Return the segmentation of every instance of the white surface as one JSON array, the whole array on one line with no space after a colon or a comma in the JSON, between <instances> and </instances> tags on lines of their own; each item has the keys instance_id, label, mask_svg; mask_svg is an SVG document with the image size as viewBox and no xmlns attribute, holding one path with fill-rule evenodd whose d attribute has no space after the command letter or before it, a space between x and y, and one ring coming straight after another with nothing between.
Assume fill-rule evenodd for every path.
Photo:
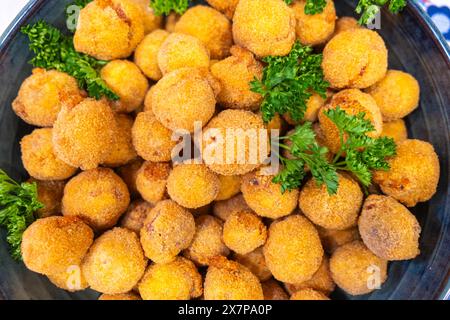
<instances>
[{"instance_id":1,"label":"white surface","mask_svg":"<svg viewBox=\"0 0 450 320\"><path fill-rule=\"evenodd\" d=\"M2 8L0 11L0 33L1 35L4 31L25 5L28 1L29 0L0 0L1 4L2 4Z\"/></svg>"}]
</instances>

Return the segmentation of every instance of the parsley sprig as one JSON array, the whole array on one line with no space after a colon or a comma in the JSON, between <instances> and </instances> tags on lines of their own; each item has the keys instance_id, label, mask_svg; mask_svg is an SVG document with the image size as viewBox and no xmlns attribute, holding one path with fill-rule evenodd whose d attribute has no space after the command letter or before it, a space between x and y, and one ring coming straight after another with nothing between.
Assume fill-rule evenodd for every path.
<instances>
[{"instance_id":1,"label":"parsley sprig","mask_svg":"<svg viewBox=\"0 0 450 320\"><path fill-rule=\"evenodd\" d=\"M150 2L150 6L153 10L155 14L159 16L164 15L169 15L172 11L176 13L181 15L182 14L188 9L189 5L189 0L151 0Z\"/></svg>"},{"instance_id":2,"label":"parsley sprig","mask_svg":"<svg viewBox=\"0 0 450 320\"><path fill-rule=\"evenodd\" d=\"M0 226L5 227L7 231L7 241L10 247L10 251L13 258L17 260L21 260L21 249L22 235L25 230L35 219L34 212L44 206L37 200L37 188L36 183L18 183L9 177L4 171L0 169Z\"/></svg>"},{"instance_id":3,"label":"parsley sprig","mask_svg":"<svg viewBox=\"0 0 450 320\"><path fill-rule=\"evenodd\" d=\"M307 0L306 3L305 8L304 10L305 14L312 15L322 13L327 4L327 1L325 0Z\"/></svg>"},{"instance_id":4,"label":"parsley sprig","mask_svg":"<svg viewBox=\"0 0 450 320\"><path fill-rule=\"evenodd\" d=\"M389 1L388 9L393 13L396 14L402 10L406 6L407 2L406 0L360 0L355 10L355 12L361 15L359 20L359 24L364 25L370 24L372 22L382 6L386 5Z\"/></svg>"}]
</instances>

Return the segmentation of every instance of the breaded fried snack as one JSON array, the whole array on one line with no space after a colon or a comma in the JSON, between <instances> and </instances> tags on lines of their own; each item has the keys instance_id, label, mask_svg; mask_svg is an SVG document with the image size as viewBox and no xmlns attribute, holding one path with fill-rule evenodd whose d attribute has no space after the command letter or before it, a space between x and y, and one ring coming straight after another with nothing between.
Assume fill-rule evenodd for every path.
<instances>
[{"instance_id":1,"label":"breaded fried snack","mask_svg":"<svg viewBox=\"0 0 450 320\"><path fill-rule=\"evenodd\" d=\"M47 276L51 283L57 287L70 292L74 292L84 290L88 288L89 286L81 270L80 266L74 266L69 267L65 272L49 275Z\"/></svg>"},{"instance_id":2,"label":"breaded fried snack","mask_svg":"<svg viewBox=\"0 0 450 320\"><path fill-rule=\"evenodd\" d=\"M37 189L37 200L45 206L41 208L36 211L36 217L43 218L55 215L59 215L61 212L61 202L64 188L66 181L57 180L57 181L48 180L46 181L38 180L31 178L28 182L36 183Z\"/></svg>"},{"instance_id":3,"label":"breaded fried snack","mask_svg":"<svg viewBox=\"0 0 450 320\"><path fill-rule=\"evenodd\" d=\"M136 187L136 179L137 173L144 161L142 159L138 158L125 165L118 168L117 167L117 172L118 174L123 180L127 186L131 196L134 197L138 196L139 194Z\"/></svg>"},{"instance_id":4,"label":"breaded fried snack","mask_svg":"<svg viewBox=\"0 0 450 320\"><path fill-rule=\"evenodd\" d=\"M357 29L361 28L361 26L355 18L347 16L343 16L343 17L338 18L336 22L335 27L334 35L336 35L341 32L353 29Z\"/></svg>"},{"instance_id":5,"label":"breaded fried snack","mask_svg":"<svg viewBox=\"0 0 450 320\"><path fill-rule=\"evenodd\" d=\"M353 227L345 230L334 230L326 229L321 227L317 227L319 234L323 247L328 254L332 254L337 248L347 243L352 242L356 240L360 240L359 232L357 227Z\"/></svg>"},{"instance_id":6,"label":"breaded fried snack","mask_svg":"<svg viewBox=\"0 0 450 320\"><path fill-rule=\"evenodd\" d=\"M154 31L162 26L163 18L162 16L157 16L154 12L150 5L148 0L131 0L134 2L139 5L141 12L143 16L144 29L144 33L147 34Z\"/></svg>"},{"instance_id":7,"label":"breaded fried snack","mask_svg":"<svg viewBox=\"0 0 450 320\"><path fill-rule=\"evenodd\" d=\"M239 0L207 0L207 2L210 6L223 13L224 15L230 19L232 19Z\"/></svg>"},{"instance_id":8,"label":"breaded fried snack","mask_svg":"<svg viewBox=\"0 0 450 320\"><path fill-rule=\"evenodd\" d=\"M165 198L166 186L168 177L171 170L170 164L165 162L155 162L147 161L142 165L140 169L137 173L136 180L136 186L143 199L154 205L161 200Z\"/></svg>"},{"instance_id":9,"label":"breaded fried snack","mask_svg":"<svg viewBox=\"0 0 450 320\"><path fill-rule=\"evenodd\" d=\"M260 247L246 254L240 254L236 253L233 258L237 262L248 268L248 269L262 281L266 281L272 277L272 275L266 264L263 252L262 247Z\"/></svg>"},{"instance_id":10,"label":"breaded fried snack","mask_svg":"<svg viewBox=\"0 0 450 320\"><path fill-rule=\"evenodd\" d=\"M100 296L99 296L98 300L142 300L140 297L140 296L133 292L127 292L129 293L116 294L110 295L112 294L103 294Z\"/></svg>"},{"instance_id":11,"label":"breaded fried snack","mask_svg":"<svg viewBox=\"0 0 450 320\"><path fill-rule=\"evenodd\" d=\"M382 137L389 137L393 139L396 143L400 143L408 138L407 129L405 123L403 119L400 119L388 122L383 122L383 128L381 134Z\"/></svg>"},{"instance_id":12,"label":"breaded fried snack","mask_svg":"<svg viewBox=\"0 0 450 320\"><path fill-rule=\"evenodd\" d=\"M276 280L272 279L266 281L261 283L263 291L264 296L264 300L289 300L289 297L282 287Z\"/></svg>"},{"instance_id":13,"label":"breaded fried snack","mask_svg":"<svg viewBox=\"0 0 450 320\"><path fill-rule=\"evenodd\" d=\"M310 288L306 288L297 291L291 295L290 300L330 300L328 297L321 292Z\"/></svg>"},{"instance_id":14,"label":"breaded fried snack","mask_svg":"<svg viewBox=\"0 0 450 320\"><path fill-rule=\"evenodd\" d=\"M168 31L157 29L144 37L137 47L134 54L134 62L148 78L157 81L162 77L162 73L159 67L157 58L159 50L161 46L169 35Z\"/></svg>"},{"instance_id":15,"label":"breaded fried snack","mask_svg":"<svg viewBox=\"0 0 450 320\"><path fill-rule=\"evenodd\" d=\"M247 210L251 210L247 204L242 194L239 194L229 199L220 201L214 202L213 209L213 214L217 217L224 221L228 220L227 219L233 212Z\"/></svg>"},{"instance_id":16,"label":"breaded fried snack","mask_svg":"<svg viewBox=\"0 0 450 320\"><path fill-rule=\"evenodd\" d=\"M229 199L234 196L240 192L242 178L243 177L239 175L227 176L221 175L217 175L219 179L220 183L220 187L219 192L215 199L216 201Z\"/></svg>"},{"instance_id":17,"label":"breaded fried snack","mask_svg":"<svg viewBox=\"0 0 450 320\"><path fill-rule=\"evenodd\" d=\"M146 218L151 210L155 206L141 199L132 202L128 208L125 214L121 217L119 225L121 227L126 228L139 234L142 227Z\"/></svg>"},{"instance_id":18,"label":"breaded fried snack","mask_svg":"<svg viewBox=\"0 0 450 320\"><path fill-rule=\"evenodd\" d=\"M134 121L131 117L125 114L115 114L116 125L116 129L113 146L111 153L107 156L105 161L102 163L106 166L113 167L117 167L122 166L128 163L137 158L137 154L132 143L132 136L131 132Z\"/></svg>"}]
</instances>

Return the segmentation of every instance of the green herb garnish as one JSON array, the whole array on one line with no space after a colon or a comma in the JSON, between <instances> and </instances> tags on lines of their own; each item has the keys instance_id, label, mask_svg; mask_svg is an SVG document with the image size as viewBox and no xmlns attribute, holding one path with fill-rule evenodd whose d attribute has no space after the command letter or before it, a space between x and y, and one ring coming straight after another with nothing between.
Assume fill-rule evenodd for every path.
<instances>
[{"instance_id":1,"label":"green herb garnish","mask_svg":"<svg viewBox=\"0 0 450 320\"><path fill-rule=\"evenodd\" d=\"M392 13L396 14L402 10L406 6L407 2L406 0L360 0L355 10L355 12L361 15L359 20L359 24L364 25L370 24L373 21L380 10L381 7L389 2L388 8Z\"/></svg>"},{"instance_id":2,"label":"green herb garnish","mask_svg":"<svg viewBox=\"0 0 450 320\"><path fill-rule=\"evenodd\" d=\"M304 10L305 14L312 15L322 13L327 4L327 1L325 0L307 0L306 3L305 8Z\"/></svg>"},{"instance_id":3,"label":"green herb garnish","mask_svg":"<svg viewBox=\"0 0 450 320\"><path fill-rule=\"evenodd\" d=\"M182 14L188 9L189 5L189 0L151 0L150 2L150 6L153 10L155 14L159 16L164 15L169 15L172 11L176 13L181 15Z\"/></svg>"}]
</instances>

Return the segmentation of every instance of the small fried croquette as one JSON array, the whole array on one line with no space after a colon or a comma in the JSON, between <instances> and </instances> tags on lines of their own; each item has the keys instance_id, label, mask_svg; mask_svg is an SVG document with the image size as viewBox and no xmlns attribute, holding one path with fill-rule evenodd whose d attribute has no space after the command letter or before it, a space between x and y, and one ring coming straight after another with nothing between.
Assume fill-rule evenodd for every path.
<instances>
[{"instance_id":1,"label":"small fried croquette","mask_svg":"<svg viewBox=\"0 0 450 320\"><path fill-rule=\"evenodd\" d=\"M94 235L92 229L77 218L73 217L53 216L36 220L24 232L22 238L21 249L23 261L27 268L35 272L47 275L52 275L62 273L67 271L69 267L79 265L92 243Z\"/></svg>"},{"instance_id":2,"label":"small fried croquette","mask_svg":"<svg viewBox=\"0 0 450 320\"><path fill-rule=\"evenodd\" d=\"M124 228L115 227L97 238L84 259L82 266L82 271L90 287L94 290L108 294L115 294L126 293L133 289L144 274L147 263L137 235L133 232Z\"/></svg>"},{"instance_id":3,"label":"small fried croquette","mask_svg":"<svg viewBox=\"0 0 450 320\"><path fill-rule=\"evenodd\" d=\"M35 214L36 214L38 218L43 218L51 216L58 215L61 213L61 202L64 188L66 181L59 180L55 181L48 180L46 181L38 180L31 178L28 182L36 183L37 189L37 200L45 206L37 210Z\"/></svg>"},{"instance_id":4,"label":"small fried croquette","mask_svg":"<svg viewBox=\"0 0 450 320\"><path fill-rule=\"evenodd\" d=\"M204 296L205 300L263 300L264 298L261 284L257 277L249 270L245 267L238 263L227 259L223 257L219 256L212 259L208 268L204 284Z\"/></svg>"},{"instance_id":5,"label":"small fried croquette","mask_svg":"<svg viewBox=\"0 0 450 320\"><path fill-rule=\"evenodd\" d=\"M268 134L271 138L272 132L272 130L279 130L279 135L282 131L283 133L286 126L284 119L277 113L276 113L272 119L269 122L265 123L265 128L267 129L268 133ZM262 116L262 114L260 110L258 113L258 114L261 118Z\"/></svg>"},{"instance_id":6,"label":"small fried croquette","mask_svg":"<svg viewBox=\"0 0 450 320\"><path fill-rule=\"evenodd\" d=\"M139 199L131 203L126 212L121 218L119 225L121 227L126 228L139 234L142 227L146 218L151 210L155 206L141 199Z\"/></svg>"},{"instance_id":7,"label":"small fried croquette","mask_svg":"<svg viewBox=\"0 0 450 320\"><path fill-rule=\"evenodd\" d=\"M130 113L142 105L149 86L148 81L136 64L127 60L113 60L104 66L101 70L100 75L110 89L119 96L119 100L110 102L112 109L116 112Z\"/></svg>"},{"instance_id":8,"label":"small fried croquette","mask_svg":"<svg viewBox=\"0 0 450 320\"><path fill-rule=\"evenodd\" d=\"M226 221L229 216L234 212L239 211L251 210L245 201L242 194L239 194L229 199L220 201L214 202L213 209L213 214L217 217L221 219L222 221Z\"/></svg>"},{"instance_id":9,"label":"small fried croquette","mask_svg":"<svg viewBox=\"0 0 450 320\"><path fill-rule=\"evenodd\" d=\"M165 30L170 33L171 33L175 32L175 26L177 22L180 18L180 15L174 12L171 12L165 19Z\"/></svg>"},{"instance_id":10,"label":"small fried croquette","mask_svg":"<svg viewBox=\"0 0 450 320\"><path fill-rule=\"evenodd\" d=\"M312 178L307 182L301 190L299 198L299 206L302 212L315 224L327 229L344 230L356 225L358 216L363 200L363 193L360 188L359 184L347 175L338 173L338 186L336 194L330 195L325 184L318 186L315 180Z\"/></svg>"},{"instance_id":11,"label":"small fried croquette","mask_svg":"<svg viewBox=\"0 0 450 320\"><path fill-rule=\"evenodd\" d=\"M116 129L113 146L111 153L107 156L103 163L105 166L112 167L117 167L122 166L137 158L137 154L132 143L132 136L131 131L134 123L133 119L129 116L125 114L115 114L116 125Z\"/></svg>"},{"instance_id":12,"label":"small fried croquette","mask_svg":"<svg viewBox=\"0 0 450 320\"><path fill-rule=\"evenodd\" d=\"M323 51L323 57L322 66L324 73L325 80L329 81L332 88L366 88L374 84L380 80L385 76L387 69L387 50L383 40L376 32L365 28L360 28L356 29L351 29L339 33L328 42Z\"/></svg>"},{"instance_id":13,"label":"small fried croquette","mask_svg":"<svg viewBox=\"0 0 450 320\"><path fill-rule=\"evenodd\" d=\"M327 229L317 226L317 228L323 247L328 254L332 254L337 248L347 243L352 242L356 240L360 240L359 232L357 227L353 227L345 230L333 230Z\"/></svg>"},{"instance_id":14,"label":"small fried croquette","mask_svg":"<svg viewBox=\"0 0 450 320\"><path fill-rule=\"evenodd\" d=\"M175 131L176 130L184 129L193 132L196 120L200 122L202 126L206 125L214 114L216 101L215 96L215 90L211 85L210 81L206 75L201 70L194 68L180 68L164 76L152 89L152 98L151 102L153 112L158 120L167 128Z\"/></svg>"},{"instance_id":15,"label":"small fried croquette","mask_svg":"<svg viewBox=\"0 0 450 320\"><path fill-rule=\"evenodd\" d=\"M221 175L217 175L219 179L220 183L220 187L219 192L216 197L215 199L216 201L229 199L234 196L240 192L242 178L243 177L239 175L227 176Z\"/></svg>"},{"instance_id":16,"label":"small fried croquette","mask_svg":"<svg viewBox=\"0 0 450 320\"><path fill-rule=\"evenodd\" d=\"M195 231L195 222L191 213L177 204L177 203L171 200L164 200L157 203L148 215L140 232L141 243L144 249L145 255L155 263L165 263L173 261L178 254L184 249L189 247L194 237Z\"/></svg>"},{"instance_id":17,"label":"small fried croquette","mask_svg":"<svg viewBox=\"0 0 450 320\"><path fill-rule=\"evenodd\" d=\"M262 98L260 94L251 91L249 83L256 78L261 80L263 69L262 63L256 60L251 52L238 46L233 46L230 51L232 56L218 62L211 66L211 73L221 84L221 90L217 97L217 102L225 108L240 109L255 110L259 108Z\"/></svg>"},{"instance_id":18,"label":"small fried croquette","mask_svg":"<svg viewBox=\"0 0 450 320\"><path fill-rule=\"evenodd\" d=\"M322 44L329 40L333 34L335 27L336 17L336 13L333 0L326 0L326 5L321 13L313 14L305 14L305 7L307 0L295 0L291 6L295 13L297 23L296 26L296 35L302 44L313 46Z\"/></svg>"},{"instance_id":19,"label":"small fried croquette","mask_svg":"<svg viewBox=\"0 0 450 320\"><path fill-rule=\"evenodd\" d=\"M388 160L390 168L388 171L374 171L373 181L378 184L383 192L387 195L391 196L405 205L409 207L413 207L419 202L423 202L428 200L434 195L436 191L440 173L439 159L433 147L430 143L424 141L413 139L407 139L402 142L397 144L397 155Z\"/></svg>"},{"instance_id":20,"label":"small fried croquette","mask_svg":"<svg viewBox=\"0 0 450 320\"><path fill-rule=\"evenodd\" d=\"M289 296L277 281L273 279L271 279L266 281L261 283L261 284L263 291L264 296L264 300L289 300Z\"/></svg>"},{"instance_id":21,"label":"small fried croquette","mask_svg":"<svg viewBox=\"0 0 450 320\"><path fill-rule=\"evenodd\" d=\"M66 290L70 292L74 292L84 290L88 288L88 284L84 276L81 271L80 266L70 266L67 270L61 273L52 274L47 276L51 283L57 287Z\"/></svg>"},{"instance_id":22,"label":"small fried croquette","mask_svg":"<svg viewBox=\"0 0 450 320\"><path fill-rule=\"evenodd\" d=\"M49 127L53 126L59 112L64 104L72 108L84 99L84 94L79 88L76 79L64 73L54 70L45 71L44 69L34 68L31 75L26 79L22 83L17 96L13 102L12 107L15 113L24 121L29 124L42 127Z\"/></svg>"},{"instance_id":23,"label":"small fried croquette","mask_svg":"<svg viewBox=\"0 0 450 320\"><path fill-rule=\"evenodd\" d=\"M144 36L144 23L142 9L139 5L132 0L95 0L80 10L77 26L73 39L75 50L89 55L101 60L111 60L129 57Z\"/></svg>"},{"instance_id":24,"label":"small fried croquette","mask_svg":"<svg viewBox=\"0 0 450 320\"><path fill-rule=\"evenodd\" d=\"M243 255L251 252L265 243L267 238L267 229L259 217L251 211L233 212L225 222L223 229L223 239L226 246L235 252Z\"/></svg>"},{"instance_id":25,"label":"small fried croquette","mask_svg":"<svg viewBox=\"0 0 450 320\"><path fill-rule=\"evenodd\" d=\"M421 228L416 218L408 209L393 198L388 196L378 195L369 195L365 201L358 223L359 231L364 244L375 254L379 257L386 260L407 260L416 257L420 252L418 244Z\"/></svg>"},{"instance_id":26,"label":"small fried croquette","mask_svg":"<svg viewBox=\"0 0 450 320\"><path fill-rule=\"evenodd\" d=\"M203 291L202 286L202 278L195 266L191 261L182 257L177 257L174 261L161 264L153 264L148 267L138 286L140 295L141 295L143 300L187 300L201 296Z\"/></svg>"},{"instance_id":27,"label":"small fried croquette","mask_svg":"<svg viewBox=\"0 0 450 320\"><path fill-rule=\"evenodd\" d=\"M246 174L243 178L242 183L241 190L245 200L250 208L260 216L275 219L288 215L293 212L297 206L298 202L299 191L295 189L283 193L279 184L273 182L274 175L268 175L260 170Z\"/></svg>"},{"instance_id":28,"label":"small fried croquette","mask_svg":"<svg viewBox=\"0 0 450 320\"><path fill-rule=\"evenodd\" d=\"M297 291L291 295L290 300L330 300L328 297L321 292L310 288L306 288Z\"/></svg>"},{"instance_id":29,"label":"small fried croquette","mask_svg":"<svg viewBox=\"0 0 450 320\"><path fill-rule=\"evenodd\" d=\"M352 295L360 295L369 293L376 289L380 285L384 283L387 278L387 261L380 258L374 254L360 241L355 241L339 247L333 254L330 260L330 269L333 279L338 286L346 292ZM371 278L376 278L380 283L372 283Z\"/></svg>"},{"instance_id":30,"label":"small fried croquette","mask_svg":"<svg viewBox=\"0 0 450 320\"><path fill-rule=\"evenodd\" d=\"M132 292L127 292L129 293L116 294L110 295L112 294L103 294L99 296L98 300L142 300L136 293Z\"/></svg>"},{"instance_id":31,"label":"small fried croquette","mask_svg":"<svg viewBox=\"0 0 450 320\"><path fill-rule=\"evenodd\" d=\"M53 129L51 128L42 128L40 129L36 129L30 134L23 137L20 144L22 156L22 162L29 175L34 178L42 180L63 180L68 178L75 174L77 168L65 163L56 156L53 149L52 139Z\"/></svg>"},{"instance_id":32,"label":"small fried croquette","mask_svg":"<svg viewBox=\"0 0 450 320\"><path fill-rule=\"evenodd\" d=\"M197 5L187 10L178 21L175 26L175 32L180 33L187 34L197 38L204 44L209 51L212 59L222 59L228 56L233 41L232 37L231 22L220 12L210 7L201 5Z\"/></svg>"},{"instance_id":33,"label":"small fried croquette","mask_svg":"<svg viewBox=\"0 0 450 320\"><path fill-rule=\"evenodd\" d=\"M115 225L120 217L126 210L130 202L130 196L126 185L121 178L110 169L106 168L98 168L82 172L67 182L64 191L62 202L62 212L64 216L76 216L82 219L96 231L105 230Z\"/></svg>"},{"instance_id":34,"label":"small fried croquette","mask_svg":"<svg viewBox=\"0 0 450 320\"><path fill-rule=\"evenodd\" d=\"M131 0L140 6L143 17L144 29L144 33L147 34L161 27L163 21L163 17L161 16L157 16L154 12L154 10L150 7L149 2L148 0Z\"/></svg>"},{"instance_id":35,"label":"small fried croquette","mask_svg":"<svg viewBox=\"0 0 450 320\"><path fill-rule=\"evenodd\" d=\"M184 252L184 256L185 256L200 266L208 265L210 259L218 255L226 256L229 254L229 250L225 245L222 239L223 227L223 222L217 218L210 215L201 215L195 218L196 230L192 243Z\"/></svg>"},{"instance_id":36,"label":"small fried croquette","mask_svg":"<svg viewBox=\"0 0 450 320\"><path fill-rule=\"evenodd\" d=\"M137 47L134 54L134 62L148 78L157 81L162 77L162 73L158 65L157 57L161 46L169 35L168 31L157 29L144 37Z\"/></svg>"},{"instance_id":37,"label":"small fried croquette","mask_svg":"<svg viewBox=\"0 0 450 320\"><path fill-rule=\"evenodd\" d=\"M399 143L407 139L408 138L407 133L407 129L405 123L403 119L399 119L393 121L387 122L383 122L383 128L381 133L381 137L389 137L393 139L394 139L395 143Z\"/></svg>"},{"instance_id":38,"label":"small fried croquette","mask_svg":"<svg viewBox=\"0 0 450 320\"><path fill-rule=\"evenodd\" d=\"M146 160L156 162L163 162L171 160L172 149L176 146L177 142L172 140L172 131L163 126L156 118L151 111L147 111L138 113L132 128L132 142L137 154Z\"/></svg>"},{"instance_id":39,"label":"small fried croquette","mask_svg":"<svg viewBox=\"0 0 450 320\"><path fill-rule=\"evenodd\" d=\"M142 166L138 172L136 178L136 187L143 199L150 203L155 204L159 201L165 198L166 186L167 181L171 168L169 163L163 162L156 162L146 161Z\"/></svg>"},{"instance_id":40,"label":"small fried croquette","mask_svg":"<svg viewBox=\"0 0 450 320\"><path fill-rule=\"evenodd\" d=\"M163 75L164 75L178 69L186 67L199 68L209 68L210 60L210 56L208 50L200 40L195 37L189 35L178 33L169 34L160 47L157 56L158 65Z\"/></svg>"},{"instance_id":41,"label":"small fried croquette","mask_svg":"<svg viewBox=\"0 0 450 320\"><path fill-rule=\"evenodd\" d=\"M236 8L233 20L232 30L235 43L249 50L259 57L272 56L283 56L288 54L291 50L296 38L296 21L294 11L282 0L240 0Z\"/></svg>"},{"instance_id":42,"label":"small fried croquette","mask_svg":"<svg viewBox=\"0 0 450 320\"><path fill-rule=\"evenodd\" d=\"M385 77L366 90L375 100L383 116L383 121L391 121L400 119L406 116L416 109L419 103L420 89L419 83L411 74L396 70L388 70Z\"/></svg>"},{"instance_id":43,"label":"small fried croquette","mask_svg":"<svg viewBox=\"0 0 450 320\"><path fill-rule=\"evenodd\" d=\"M131 196L135 198L135 197L139 195L136 185L136 179L137 173L141 167L144 161L142 159L138 158L125 165L118 168L117 167L117 172L118 174L126 184Z\"/></svg>"},{"instance_id":44,"label":"small fried croquette","mask_svg":"<svg viewBox=\"0 0 450 320\"><path fill-rule=\"evenodd\" d=\"M153 90L154 86L152 86L147 92L147 93L144 100L144 106L143 111L145 112L149 112L154 116L152 108L152 97L154 89Z\"/></svg>"},{"instance_id":45,"label":"small fried croquette","mask_svg":"<svg viewBox=\"0 0 450 320\"><path fill-rule=\"evenodd\" d=\"M246 254L242 254L236 253L233 258L237 262L248 268L252 273L258 277L260 281L265 281L271 278L272 275L266 264L263 252L262 247L260 247Z\"/></svg>"},{"instance_id":46,"label":"small fried croquette","mask_svg":"<svg viewBox=\"0 0 450 320\"><path fill-rule=\"evenodd\" d=\"M239 0L206 0L210 6L217 10L218 11L222 12L227 18L231 20L233 19L234 11L235 11L238 4Z\"/></svg>"},{"instance_id":47,"label":"small fried croquette","mask_svg":"<svg viewBox=\"0 0 450 320\"><path fill-rule=\"evenodd\" d=\"M263 250L266 263L274 278L280 281L290 283L300 283L308 280L312 278L319 268L323 259L323 250L318 233L312 223L302 216L295 214L282 219L272 222L269 229L268 238Z\"/></svg>"},{"instance_id":48,"label":"small fried croquette","mask_svg":"<svg viewBox=\"0 0 450 320\"><path fill-rule=\"evenodd\" d=\"M355 18L346 16L345 16L338 18L335 24L335 28L334 35L336 35L341 32L353 29L357 29L361 28L361 26Z\"/></svg>"},{"instance_id":49,"label":"small fried croquette","mask_svg":"<svg viewBox=\"0 0 450 320\"><path fill-rule=\"evenodd\" d=\"M52 141L55 154L59 158L66 163L84 170L92 169L96 168L99 164L104 162L112 151L114 143L114 136L117 131L115 118L112 110L105 100L96 100L87 98L74 107L63 106L54 124Z\"/></svg>"}]
</instances>

